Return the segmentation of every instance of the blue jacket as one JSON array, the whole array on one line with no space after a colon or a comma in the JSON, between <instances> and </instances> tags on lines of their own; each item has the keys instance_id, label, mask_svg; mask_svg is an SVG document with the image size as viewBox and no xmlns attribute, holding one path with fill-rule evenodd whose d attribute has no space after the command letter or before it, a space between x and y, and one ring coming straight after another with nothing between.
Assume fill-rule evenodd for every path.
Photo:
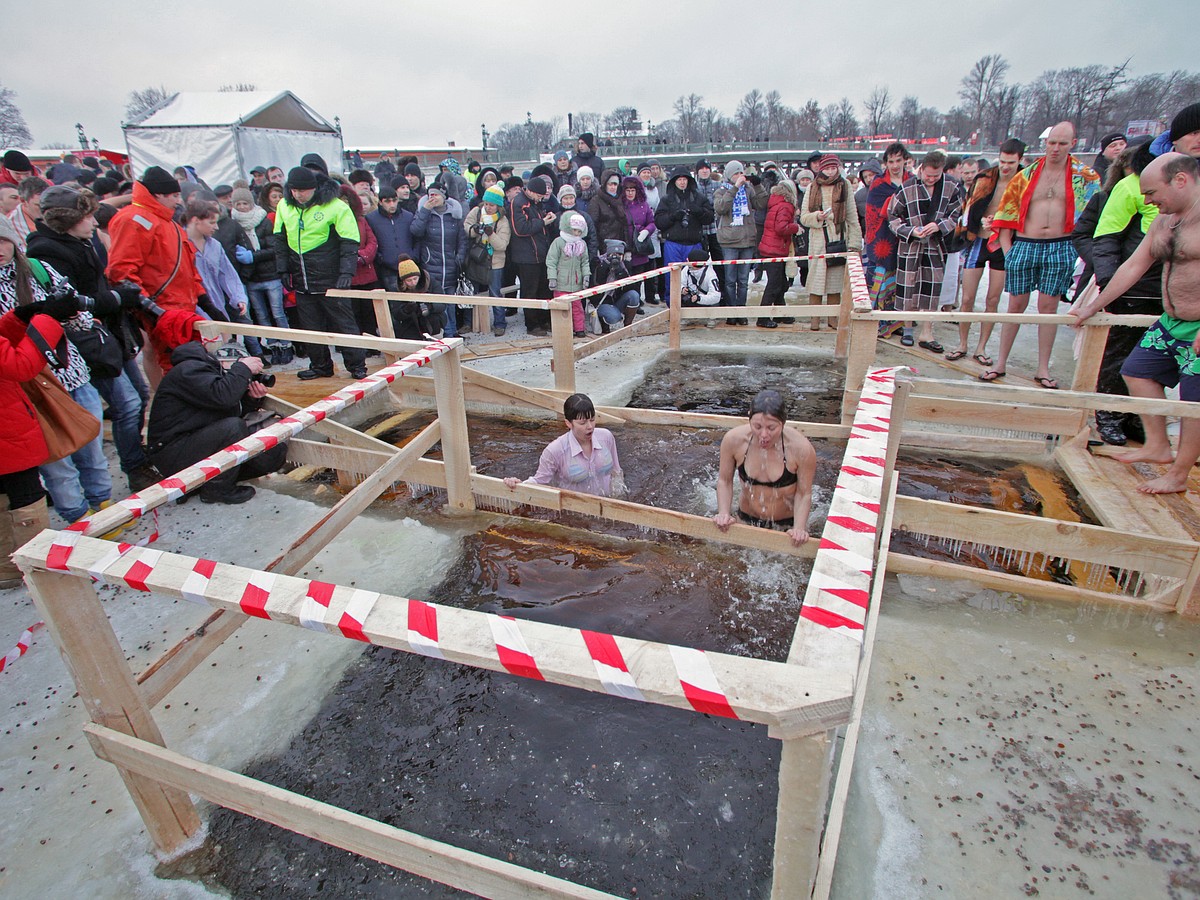
<instances>
[{"instance_id":1,"label":"blue jacket","mask_svg":"<svg viewBox=\"0 0 1200 900\"><path fill-rule=\"evenodd\" d=\"M454 294L457 284L458 275L466 258L468 246L461 205L451 198L446 198L444 204L436 213L422 203L410 228L411 235L416 241L421 266L428 275L432 293Z\"/></svg>"},{"instance_id":2,"label":"blue jacket","mask_svg":"<svg viewBox=\"0 0 1200 900\"><path fill-rule=\"evenodd\" d=\"M366 215L366 220L376 237L378 245L374 261L376 271L382 281L385 272L391 275L396 275L400 254L415 257L411 228L415 217L409 211L399 208L394 216L385 216L382 207Z\"/></svg>"}]
</instances>

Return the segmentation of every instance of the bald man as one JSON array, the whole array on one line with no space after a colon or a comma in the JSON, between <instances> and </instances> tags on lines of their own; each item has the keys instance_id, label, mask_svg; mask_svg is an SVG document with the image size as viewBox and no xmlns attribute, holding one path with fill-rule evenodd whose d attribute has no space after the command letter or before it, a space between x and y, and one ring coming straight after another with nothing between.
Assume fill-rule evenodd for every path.
<instances>
[{"instance_id":1,"label":"bald man","mask_svg":"<svg viewBox=\"0 0 1200 900\"><path fill-rule=\"evenodd\" d=\"M1038 290L1038 313L1054 315L1071 282L1077 257L1071 238L1075 220L1099 186L1099 176L1069 153L1077 140L1072 122L1060 122L1051 129L1047 138L1044 157L1013 177L1004 193L992 223L1005 257L1005 288L1010 295L1007 313L1025 312L1032 292ZM1034 380L1045 389L1057 389L1057 382L1050 377L1049 366L1057 325L1038 325L1038 364ZM1017 323L1002 326L999 351L994 367L978 377L989 383L1005 376L1008 358L1020 327Z\"/></svg>"},{"instance_id":2,"label":"bald man","mask_svg":"<svg viewBox=\"0 0 1200 900\"><path fill-rule=\"evenodd\" d=\"M1156 261L1162 262L1163 315L1147 331L1120 371L1132 396L1164 399L1164 387L1179 386L1181 399L1191 402L1200 400L1200 192L1200 163L1193 157L1172 151L1151 162L1141 174L1141 189L1147 202L1159 210L1144 239L1096 298L1072 313L1081 323L1129 291ZM1189 473L1200 457L1200 419L1183 418L1178 453L1172 455L1164 416L1141 415L1147 437L1143 448L1115 457L1124 462L1171 463L1166 473L1141 484L1137 490L1150 494L1186 492Z\"/></svg>"}]
</instances>

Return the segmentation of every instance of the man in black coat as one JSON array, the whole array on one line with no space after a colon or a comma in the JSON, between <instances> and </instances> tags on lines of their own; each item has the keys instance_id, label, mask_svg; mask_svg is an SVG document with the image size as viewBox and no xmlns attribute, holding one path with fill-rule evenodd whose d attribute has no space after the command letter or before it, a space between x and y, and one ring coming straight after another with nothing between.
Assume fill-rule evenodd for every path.
<instances>
[{"instance_id":1,"label":"man in black coat","mask_svg":"<svg viewBox=\"0 0 1200 900\"><path fill-rule=\"evenodd\" d=\"M679 166L672 171L655 214L655 224L664 239L663 258L664 264L686 261L690 252L704 247L704 227L714 222L714 210L712 204L699 189L696 181L687 166Z\"/></svg>"},{"instance_id":2,"label":"man in black coat","mask_svg":"<svg viewBox=\"0 0 1200 900\"><path fill-rule=\"evenodd\" d=\"M259 408L268 391L266 386L253 378L262 371L262 361L255 356L221 361L210 354L201 341L195 339L194 325L203 320L185 311L171 310L160 319L156 329L170 344L191 334L171 352L172 368L166 373L155 394L150 411L148 431L149 455L161 472L175 474L254 433L242 416ZM207 481L198 491L203 503L243 504L255 495L254 488L237 482L275 472L286 462L286 441Z\"/></svg>"}]
</instances>

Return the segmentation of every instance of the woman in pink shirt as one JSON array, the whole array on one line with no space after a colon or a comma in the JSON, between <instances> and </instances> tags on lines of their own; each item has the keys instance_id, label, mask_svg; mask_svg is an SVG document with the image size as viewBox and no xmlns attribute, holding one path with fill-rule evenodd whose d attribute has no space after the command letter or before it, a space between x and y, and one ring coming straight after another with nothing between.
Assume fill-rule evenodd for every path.
<instances>
[{"instance_id":1,"label":"woman in pink shirt","mask_svg":"<svg viewBox=\"0 0 1200 900\"><path fill-rule=\"evenodd\" d=\"M595 407L587 395L573 394L564 401L564 416L568 429L566 433L553 441L543 451L536 474L525 481L568 490L610 497L625 490L614 437L608 429L597 428L595 424ZM517 477L504 478L504 483L513 490L520 481Z\"/></svg>"}]
</instances>

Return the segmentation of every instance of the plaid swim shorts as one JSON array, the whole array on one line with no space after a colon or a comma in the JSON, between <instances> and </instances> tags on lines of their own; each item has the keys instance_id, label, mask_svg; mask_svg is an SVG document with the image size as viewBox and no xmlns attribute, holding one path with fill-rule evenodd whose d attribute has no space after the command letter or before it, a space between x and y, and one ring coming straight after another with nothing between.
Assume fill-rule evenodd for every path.
<instances>
[{"instance_id":1,"label":"plaid swim shorts","mask_svg":"<svg viewBox=\"0 0 1200 900\"><path fill-rule=\"evenodd\" d=\"M1064 296L1069 289L1078 257L1070 237L1039 239L1015 237L1011 251L1005 256L1005 290L1012 295L1028 295L1035 290L1046 296Z\"/></svg>"}]
</instances>

